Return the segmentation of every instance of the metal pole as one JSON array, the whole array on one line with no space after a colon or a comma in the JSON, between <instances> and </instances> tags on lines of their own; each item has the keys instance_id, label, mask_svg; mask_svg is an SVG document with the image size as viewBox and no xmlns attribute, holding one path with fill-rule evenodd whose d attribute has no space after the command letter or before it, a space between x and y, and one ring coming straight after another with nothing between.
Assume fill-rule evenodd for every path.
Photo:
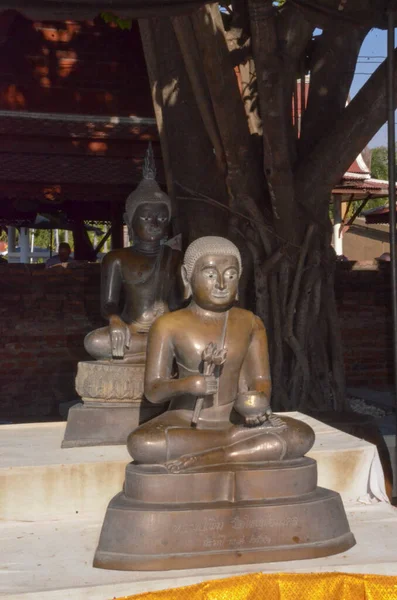
<instances>
[{"instance_id":1,"label":"metal pole","mask_svg":"<svg viewBox=\"0 0 397 600\"><path fill-rule=\"evenodd\" d=\"M19 236L20 258L20 263L26 264L30 262L29 257L29 228L21 227Z\"/></svg>"},{"instance_id":2,"label":"metal pole","mask_svg":"<svg viewBox=\"0 0 397 600\"><path fill-rule=\"evenodd\" d=\"M30 250L31 254L30 263L34 263L34 255L33 257L34 252L35 236L35 229L32 229L31 232L31 248Z\"/></svg>"},{"instance_id":3,"label":"metal pole","mask_svg":"<svg viewBox=\"0 0 397 600\"><path fill-rule=\"evenodd\" d=\"M8 253L15 253L16 245L16 230L15 226L9 226L8 229Z\"/></svg>"},{"instance_id":4,"label":"metal pole","mask_svg":"<svg viewBox=\"0 0 397 600\"><path fill-rule=\"evenodd\" d=\"M16 230L15 226L8 226L7 230L8 236L8 251L7 255L8 261L9 263L13 263L18 262L19 258L19 256L17 259L16 252Z\"/></svg>"},{"instance_id":5,"label":"metal pole","mask_svg":"<svg viewBox=\"0 0 397 600\"><path fill-rule=\"evenodd\" d=\"M389 220L390 228L391 282L392 304L393 330L394 368L395 413L396 425L396 448L397 446L397 272L396 268L397 264L396 233L396 183L395 154L396 150L395 145L395 115L394 100L395 96L394 75L394 50L395 46L394 27L394 12L391 7L388 12L388 26L387 49L388 56L387 71L388 120L388 167L389 189Z\"/></svg>"},{"instance_id":6,"label":"metal pole","mask_svg":"<svg viewBox=\"0 0 397 600\"><path fill-rule=\"evenodd\" d=\"M337 256L343 256L343 239L341 230L342 218L342 214L341 205L342 207L341 196L338 194L333 194L333 215L334 219L333 230L333 239L334 249Z\"/></svg>"}]
</instances>

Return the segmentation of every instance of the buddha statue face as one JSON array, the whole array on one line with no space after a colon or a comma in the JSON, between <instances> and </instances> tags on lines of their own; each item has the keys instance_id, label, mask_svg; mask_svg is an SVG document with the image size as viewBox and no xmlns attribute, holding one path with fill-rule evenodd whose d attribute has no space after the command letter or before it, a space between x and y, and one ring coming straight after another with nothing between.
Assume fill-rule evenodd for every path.
<instances>
[{"instance_id":1,"label":"buddha statue face","mask_svg":"<svg viewBox=\"0 0 397 600\"><path fill-rule=\"evenodd\" d=\"M130 194L126 200L126 211L124 215L124 219L128 229L130 240L137 240L148 243L157 243L166 238L172 211L171 201L167 194L163 192L155 179L156 175L156 170L152 147L150 143L144 160L142 172L143 178L135 190Z\"/></svg>"},{"instance_id":2,"label":"buddha statue face","mask_svg":"<svg viewBox=\"0 0 397 600\"><path fill-rule=\"evenodd\" d=\"M217 312L221 312L227 310L232 307L237 297L240 272L240 266L237 257L233 255L206 254L197 259L192 273L189 279L185 268L182 273L185 284L190 289L193 299L197 305L206 310Z\"/></svg>"},{"instance_id":3,"label":"buddha statue face","mask_svg":"<svg viewBox=\"0 0 397 600\"><path fill-rule=\"evenodd\" d=\"M144 202L137 207L133 215L132 220L128 220L129 233L131 238L137 238L146 242L157 242L167 237L167 233L169 222L169 210L166 204L162 203Z\"/></svg>"}]
</instances>

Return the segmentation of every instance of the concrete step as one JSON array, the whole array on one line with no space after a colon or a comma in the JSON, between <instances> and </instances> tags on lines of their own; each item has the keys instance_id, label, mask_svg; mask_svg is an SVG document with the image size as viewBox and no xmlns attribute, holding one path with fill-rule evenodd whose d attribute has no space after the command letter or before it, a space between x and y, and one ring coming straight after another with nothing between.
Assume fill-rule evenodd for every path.
<instances>
[{"instance_id":1,"label":"concrete step","mask_svg":"<svg viewBox=\"0 0 397 600\"><path fill-rule=\"evenodd\" d=\"M107 600L128 595L195 584L203 581L252 572L327 572L338 571L356 573L372 573L397 576L397 563L395 559L395 541L397 537L397 510L384 503L366 506L362 505L350 506L347 510L348 518L358 544L346 553L324 558L298 561L162 572L132 572L108 571L92 568L92 561L99 535L101 524L99 520L83 518L79 515L58 521L45 521L34 523L12 522L0 524L2 567L2 576L0 580L0 597L9 600Z\"/></svg>"},{"instance_id":2,"label":"concrete step","mask_svg":"<svg viewBox=\"0 0 397 600\"><path fill-rule=\"evenodd\" d=\"M66 423L49 423L6 425L0 426L0 519L4 521L10 520L33 521L66 519L77 515L102 520L109 500L122 489L126 465L131 460L125 446L108 446L60 449ZM287 413L308 423L314 428L316 435L315 445L308 455L318 462L318 485L340 492L344 503L350 503L367 494L370 484L375 495L383 499L384 487L383 476L375 446L339 431L299 413Z\"/></svg>"},{"instance_id":3,"label":"concrete step","mask_svg":"<svg viewBox=\"0 0 397 600\"><path fill-rule=\"evenodd\" d=\"M65 422L6 425L0 427L0 484L2 491L0 495L0 520L57 520L77 515L102 518L111 497L120 491L124 478L125 466L131 461L125 446L116 446L60 449L65 429Z\"/></svg>"}]
</instances>

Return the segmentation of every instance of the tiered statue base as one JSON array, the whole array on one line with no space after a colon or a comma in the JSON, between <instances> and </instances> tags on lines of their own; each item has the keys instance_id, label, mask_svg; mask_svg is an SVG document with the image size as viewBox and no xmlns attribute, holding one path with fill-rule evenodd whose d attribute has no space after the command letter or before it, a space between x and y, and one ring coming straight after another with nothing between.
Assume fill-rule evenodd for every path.
<instances>
[{"instance_id":1,"label":"tiered statue base","mask_svg":"<svg viewBox=\"0 0 397 600\"><path fill-rule=\"evenodd\" d=\"M267 463L256 468L227 467L211 471L180 474L163 473L161 467L142 467L131 464L127 466L124 492L117 495L109 504L94 561L94 567L123 570L165 570L303 559L325 556L345 551L355 544L339 493L317 487L317 466L315 460L304 458L298 460Z\"/></svg>"},{"instance_id":2,"label":"tiered statue base","mask_svg":"<svg viewBox=\"0 0 397 600\"><path fill-rule=\"evenodd\" d=\"M152 404L145 400L143 396L143 383L145 366L113 361L88 361L79 363L76 379L76 391L81 397L84 404L74 406L69 410L66 430L62 446L63 448L87 446L125 444L128 436L136 427L161 413L165 407Z\"/></svg>"}]
</instances>

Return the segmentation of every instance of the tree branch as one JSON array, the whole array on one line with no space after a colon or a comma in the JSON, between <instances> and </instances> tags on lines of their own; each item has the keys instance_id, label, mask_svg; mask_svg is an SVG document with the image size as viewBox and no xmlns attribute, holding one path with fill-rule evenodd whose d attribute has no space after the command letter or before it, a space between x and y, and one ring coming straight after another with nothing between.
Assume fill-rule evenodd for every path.
<instances>
[{"instance_id":1,"label":"tree branch","mask_svg":"<svg viewBox=\"0 0 397 600\"><path fill-rule=\"evenodd\" d=\"M208 135L214 148L221 174L226 172L226 166L224 152L207 87L204 73L203 72L197 45L191 22L190 17L182 16L170 18L181 49L181 52L201 116Z\"/></svg>"},{"instance_id":2,"label":"tree branch","mask_svg":"<svg viewBox=\"0 0 397 600\"><path fill-rule=\"evenodd\" d=\"M288 12L280 24L280 33L277 24L277 12L274 8L271 0L248 0L251 28L253 56L256 64L260 110L263 127L263 165L273 210L275 229L281 236L299 244L303 236L302 221L299 217L300 210L295 198L292 166L295 161L295 148L291 143L292 119L291 109L292 105L293 77L289 63L288 52L295 56L301 52L302 46L295 38L287 42L290 29L289 17L292 13ZM310 28L306 23L306 31Z\"/></svg>"},{"instance_id":3,"label":"tree branch","mask_svg":"<svg viewBox=\"0 0 397 600\"><path fill-rule=\"evenodd\" d=\"M230 207L234 210L242 205L248 214L264 226L263 214L259 208L263 204L264 192L264 180L257 157L254 151L241 96L234 71L232 67L221 18L217 5L206 5L191 17L198 44L214 112L224 150L227 165L226 182L229 193ZM264 244L270 242L264 239Z\"/></svg>"},{"instance_id":4,"label":"tree branch","mask_svg":"<svg viewBox=\"0 0 397 600\"><path fill-rule=\"evenodd\" d=\"M296 308L296 304L298 299L301 279L304 265L309 248L310 243L315 227L313 223L311 223L308 228L305 237L304 242L301 249L294 279L291 292L291 296L288 304L285 325L286 337L291 336L293 331L293 321Z\"/></svg>"},{"instance_id":5,"label":"tree branch","mask_svg":"<svg viewBox=\"0 0 397 600\"><path fill-rule=\"evenodd\" d=\"M177 207L175 204L175 197L173 183L173 175L170 155L169 142L165 129L163 121L164 117L163 113L164 109L162 95L158 92L157 88L160 77L156 54L154 36L152 28L152 23L150 19L140 19L138 22L142 44L144 51L147 70L151 88L153 105L158 129L160 133L160 143L164 166L167 188L173 203L173 215L177 214Z\"/></svg>"},{"instance_id":6,"label":"tree branch","mask_svg":"<svg viewBox=\"0 0 397 600\"><path fill-rule=\"evenodd\" d=\"M283 73L284 69L279 50L276 26L276 12L273 7L271 0L248 0L252 37L252 47L258 78L258 85L261 115L263 124L264 152L264 170L268 181L273 185L276 176L281 170L291 179L291 159L288 149L288 130L283 109L284 105L284 98ZM277 207L274 208L277 214Z\"/></svg>"},{"instance_id":7,"label":"tree branch","mask_svg":"<svg viewBox=\"0 0 397 600\"><path fill-rule=\"evenodd\" d=\"M251 56L244 64L240 64L239 67L241 79L242 92L242 96L250 130L250 132L258 137L258 141L261 142L260 138L262 137L263 133L262 121L259 112L259 99L255 64ZM259 151L262 152L262 147Z\"/></svg>"},{"instance_id":8,"label":"tree branch","mask_svg":"<svg viewBox=\"0 0 397 600\"><path fill-rule=\"evenodd\" d=\"M341 178L358 155L385 122L387 118L386 69L386 61L384 61L344 110L332 130L322 137L297 170L295 175L296 185L296 191L302 202L310 211L316 219L321 222L328 216L324 214L328 206L330 190ZM397 85L397 50L395 50L395 68L394 77Z\"/></svg>"},{"instance_id":9,"label":"tree branch","mask_svg":"<svg viewBox=\"0 0 397 600\"><path fill-rule=\"evenodd\" d=\"M259 234L264 250L269 256L271 252L271 243L270 239L272 232L271 228L267 226L262 216L257 208L255 213L250 216L246 215L218 202L218 201L190 188L188 188L177 181L175 181L175 185L179 187L186 192L192 195L185 197L177 196L178 199L188 201L199 201L207 203L227 211L237 217L245 219L251 223L253 227L255 227ZM282 240L280 241L284 242L286 241Z\"/></svg>"},{"instance_id":10,"label":"tree branch","mask_svg":"<svg viewBox=\"0 0 397 600\"><path fill-rule=\"evenodd\" d=\"M277 16L277 28L280 50L282 56L284 68L284 110L286 122L289 129L288 134L290 142L290 154L294 163L296 160L296 150L295 135L292 131L293 127L291 115L292 97L295 90L297 75L304 65L307 51L312 43L313 25L305 18L305 14L292 3L287 2Z\"/></svg>"},{"instance_id":11,"label":"tree branch","mask_svg":"<svg viewBox=\"0 0 397 600\"><path fill-rule=\"evenodd\" d=\"M226 203L228 198L224 178L221 174L213 149L213 145L203 126L203 122L189 78L179 44L170 18L146 20L140 22L143 46L150 75L153 101L156 108L156 116L162 147L164 142L170 151L164 153L169 159L173 184L176 176L182 184L213 196L219 201ZM227 235L227 222L220 220L218 209L210 207L201 215L199 205L188 205L178 202L180 230L188 241L209 233L220 235Z\"/></svg>"},{"instance_id":12,"label":"tree branch","mask_svg":"<svg viewBox=\"0 0 397 600\"><path fill-rule=\"evenodd\" d=\"M342 23L332 23L318 39L311 66L310 83L308 101L302 122L299 144L300 159L308 154L314 147L320 138L330 131L341 114L344 110L353 78L359 52L363 41L368 32L367 28L352 27Z\"/></svg>"}]
</instances>

